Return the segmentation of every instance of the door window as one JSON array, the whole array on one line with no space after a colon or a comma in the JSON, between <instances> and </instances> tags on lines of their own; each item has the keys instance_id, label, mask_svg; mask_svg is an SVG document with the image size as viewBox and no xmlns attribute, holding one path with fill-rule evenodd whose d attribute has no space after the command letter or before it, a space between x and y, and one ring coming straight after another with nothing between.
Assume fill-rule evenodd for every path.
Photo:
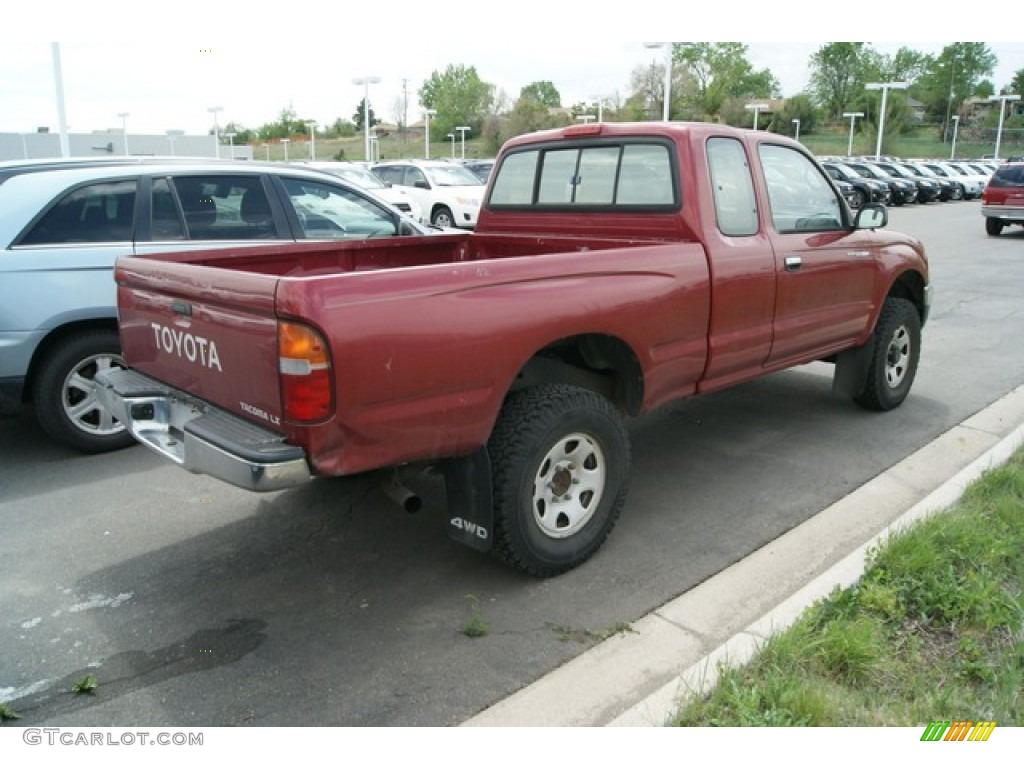
<instances>
[{"instance_id":1,"label":"door window","mask_svg":"<svg viewBox=\"0 0 1024 768\"><path fill-rule=\"evenodd\" d=\"M74 189L59 199L24 236L19 242L20 245L40 245L74 243L98 243L131 241L133 233L133 221L137 183L134 179L96 183Z\"/></svg>"}]
</instances>

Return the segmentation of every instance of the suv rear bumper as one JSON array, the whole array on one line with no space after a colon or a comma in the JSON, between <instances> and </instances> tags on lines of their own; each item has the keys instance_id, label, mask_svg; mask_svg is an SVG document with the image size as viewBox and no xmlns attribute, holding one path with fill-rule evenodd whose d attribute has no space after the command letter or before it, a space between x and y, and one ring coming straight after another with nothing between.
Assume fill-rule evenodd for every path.
<instances>
[{"instance_id":1,"label":"suv rear bumper","mask_svg":"<svg viewBox=\"0 0 1024 768\"><path fill-rule=\"evenodd\" d=\"M133 370L108 370L95 376L97 398L126 428L139 442L192 473L205 474L250 491L265 492L295 487L312 479L305 454L301 448L285 443L282 435L253 424L231 413L221 410Z\"/></svg>"},{"instance_id":2,"label":"suv rear bumper","mask_svg":"<svg viewBox=\"0 0 1024 768\"><path fill-rule=\"evenodd\" d=\"M991 206L983 205L981 209L982 215L989 218L997 218L1001 220L1019 222L1024 220L1024 207L1016 206Z\"/></svg>"}]
</instances>

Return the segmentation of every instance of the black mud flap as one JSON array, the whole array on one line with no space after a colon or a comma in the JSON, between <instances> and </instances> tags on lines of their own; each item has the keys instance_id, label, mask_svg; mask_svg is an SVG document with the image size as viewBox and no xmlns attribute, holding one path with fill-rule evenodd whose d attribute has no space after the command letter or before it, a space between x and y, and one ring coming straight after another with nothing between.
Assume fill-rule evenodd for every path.
<instances>
[{"instance_id":1,"label":"black mud flap","mask_svg":"<svg viewBox=\"0 0 1024 768\"><path fill-rule=\"evenodd\" d=\"M492 548L493 526L493 507L491 466L486 448L482 448L467 456L447 460L441 466L445 478L449 519L449 534L453 539L485 553Z\"/></svg>"},{"instance_id":2,"label":"black mud flap","mask_svg":"<svg viewBox=\"0 0 1024 768\"><path fill-rule=\"evenodd\" d=\"M873 335L866 345L845 350L837 355L832 386L832 394L856 397L864 391L874 349Z\"/></svg>"}]
</instances>

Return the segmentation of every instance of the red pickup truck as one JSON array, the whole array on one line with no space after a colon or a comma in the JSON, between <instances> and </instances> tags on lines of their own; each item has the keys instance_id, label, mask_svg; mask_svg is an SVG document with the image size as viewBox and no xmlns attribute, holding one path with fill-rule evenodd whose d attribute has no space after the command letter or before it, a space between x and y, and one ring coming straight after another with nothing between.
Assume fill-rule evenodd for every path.
<instances>
[{"instance_id":1,"label":"red pickup truck","mask_svg":"<svg viewBox=\"0 0 1024 768\"><path fill-rule=\"evenodd\" d=\"M121 258L116 265L121 341L130 369L100 375L98 396L140 441L188 469L260 492L288 488L318 475L344 475L388 467L434 465L444 469L451 535L533 575L550 576L577 566L601 547L624 505L631 465L626 419L672 401L815 360L835 362L834 389L872 410L894 409L907 397L915 374L931 293L924 247L910 236L878 230L888 222L885 208L866 204L854 217L828 176L802 145L773 134L688 123L591 124L515 137L500 151L475 231L384 240L369 238Z\"/></svg>"}]
</instances>

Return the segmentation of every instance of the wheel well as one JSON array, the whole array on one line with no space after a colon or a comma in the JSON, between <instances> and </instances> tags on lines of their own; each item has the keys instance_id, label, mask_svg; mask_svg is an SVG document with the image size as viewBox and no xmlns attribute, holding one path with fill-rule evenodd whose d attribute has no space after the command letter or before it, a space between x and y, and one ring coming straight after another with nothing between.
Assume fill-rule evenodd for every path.
<instances>
[{"instance_id":1,"label":"wheel well","mask_svg":"<svg viewBox=\"0 0 1024 768\"><path fill-rule=\"evenodd\" d=\"M54 348L66 339L83 332L99 330L108 330L117 332L118 326L115 318L103 318L70 323L53 329L39 344L33 354L26 377L22 398L25 403L30 401L34 381L41 363L50 352Z\"/></svg>"},{"instance_id":2,"label":"wheel well","mask_svg":"<svg viewBox=\"0 0 1024 768\"><path fill-rule=\"evenodd\" d=\"M537 352L524 366L515 379L513 390L549 383L561 383L582 387L604 395L622 411L631 415L638 415L643 399L643 377L640 365L631 348L621 340L614 337L594 334L567 338L551 344Z\"/></svg>"},{"instance_id":3,"label":"wheel well","mask_svg":"<svg viewBox=\"0 0 1024 768\"><path fill-rule=\"evenodd\" d=\"M887 298L900 298L910 300L917 309L918 313L922 320L926 317L925 298L925 285L923 277L917 272L904 272L891 287Z\"/></svg>"}]
</instances>

